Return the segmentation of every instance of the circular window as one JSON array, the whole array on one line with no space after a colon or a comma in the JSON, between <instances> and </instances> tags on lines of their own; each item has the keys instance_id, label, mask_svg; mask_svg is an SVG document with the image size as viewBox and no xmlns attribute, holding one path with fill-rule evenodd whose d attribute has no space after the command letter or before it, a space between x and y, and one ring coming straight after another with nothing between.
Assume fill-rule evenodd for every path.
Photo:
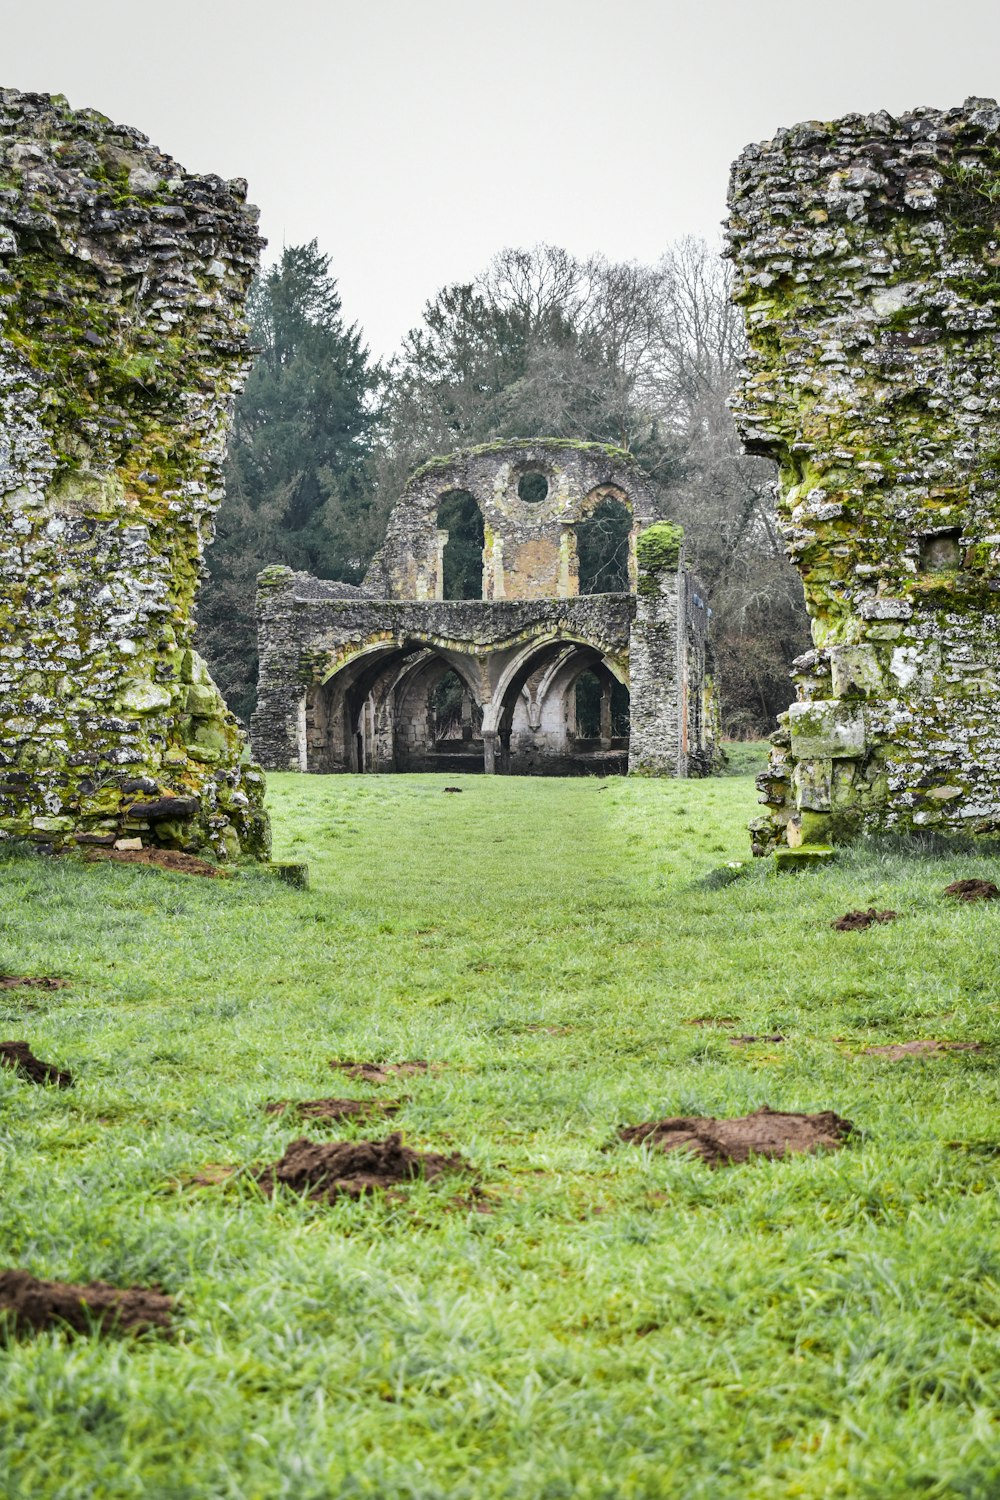
<instances>
[{"instance_id":1,"label":"circular window","mask_svg":"<svg viewBox=\"0 0 1000 1500\"><path fill-rule=\"evenodd\" d=\"M533 504L542 502L546 499L549 489L549 484L545 475L538 471L530 471L521 475L517 489L518 495L521 500Z\"/></svg>"}]
</instances>

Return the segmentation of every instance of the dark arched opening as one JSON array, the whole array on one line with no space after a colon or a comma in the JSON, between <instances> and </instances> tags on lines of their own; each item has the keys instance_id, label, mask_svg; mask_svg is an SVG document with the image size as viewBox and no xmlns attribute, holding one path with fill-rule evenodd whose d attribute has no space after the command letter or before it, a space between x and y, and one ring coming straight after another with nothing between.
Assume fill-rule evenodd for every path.
<instances>
[{"instance_id":1,"label":"dark arched opening","mask_svg":"<svg viewBox=\"0 0 1000 1500\"><path fill-rule=\"evenodd\" d=\"M574 691L576 739L594 744L603 750L622 749L622 742L627 742L630 731L630 698L628 689L609 673L586 670L577 678Z\"/></svg>"},{"instance_id":2,"label":"dark arched opening","mask_svg":"<svg viewBox=\"0 0 1000 1500\"><path fill-rule=\"evenodd\" d=\"M622 593L630 591L629 566L632 517L629 509L623 502L606 496L586 520L576 527L580 594Z\"/></svg>"},{"instance_id":3,"label":"dark arched opening","mask_svg":"<svg viewBox=\"0 0 1000 1500\"><path fill-rule=\"evenodd\" d=\"M453 668L444 673L437 682L430 696L430 707L435 748L446 750L456 750L464 746L468 748L474 737L481 740L482 710L475 701L467 685Z\"/></svg>"},{"instance_id":4,"label":"dark arched opening","mask_svg":"<svg viewBox=\"0 0 1000 1500\"><path fill-rule=\"evenodd\" d=\"M483 554L485 535L482 514L473 496L468 491L454 490L442 496L438 506L437 527L449 534L443 553L442 598L446 600L480 600L483 596Z\"/></svg>"}]
</instances>

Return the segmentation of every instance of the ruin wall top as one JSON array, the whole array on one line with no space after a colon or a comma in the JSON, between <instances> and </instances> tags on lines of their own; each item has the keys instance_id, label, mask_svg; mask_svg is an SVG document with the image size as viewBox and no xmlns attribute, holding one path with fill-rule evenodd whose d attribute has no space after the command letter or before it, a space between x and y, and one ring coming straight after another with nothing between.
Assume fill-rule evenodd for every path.
<instances>
[{"instance_id":1,"label":"ruin wall top","mask_svg":"<svg viewBox=\"0 0 1000 1500\"><path fill-rule=\"evenodd\" d=\"M382 598L433 599L438 596L441 551L448 533L439 528L438 509L443 498L458 491L470 495L482 513L484 528L484 598L560 598L577 593L575 530L605 499L620 500L632 511L634 533L657 519L656 489L628 452L603 444L564 439L538 438L496 442L432 459L414 471L389 518L386 537L365 577L365 593Z\"/></svg>"}]
</instances>

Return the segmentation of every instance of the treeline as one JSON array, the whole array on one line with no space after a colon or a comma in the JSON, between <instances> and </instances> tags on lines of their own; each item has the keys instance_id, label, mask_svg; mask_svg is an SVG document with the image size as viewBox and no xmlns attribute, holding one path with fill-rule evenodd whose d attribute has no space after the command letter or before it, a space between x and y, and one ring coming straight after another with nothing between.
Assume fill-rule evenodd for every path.
<instances>
[{"instance_id":1,"label":"treeline","mask_svg":"<svg viewBox=\"0 0 1000 1500\"><path fill-rule=\"evenodd\" d=\"M256 572L274 561L347 582L360 580L411 468L434 455L500 438L551 435L610 443L629 450L662 487L665 514L685 525L691 562L712 602L726 732L737 738L767 733L791 697L788 666L809 641L801 584L784 556L774 517L772 465L742 454L726 405L744 347L739 315L729 302L728 267L701 241L683 240L653 266L575 258L557 247L502 251L472 284L447 286L430 302L396 357L384 365L371 360L358 327L347 325L327 257L313 244L289 248L252 288L249 312L258 359L237 407L228 463L226 494L199 606L201 648L230 704L245 719L252 709L257 672L253 600Z\"/></svg>"}]
</instances>

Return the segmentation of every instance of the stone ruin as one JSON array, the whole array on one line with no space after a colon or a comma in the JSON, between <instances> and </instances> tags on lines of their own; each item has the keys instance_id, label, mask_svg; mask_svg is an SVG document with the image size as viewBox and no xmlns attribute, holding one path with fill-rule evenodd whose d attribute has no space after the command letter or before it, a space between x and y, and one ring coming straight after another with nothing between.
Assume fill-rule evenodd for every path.
<instances>
[{"instance_id":1,"label":"stone ruin","mask_svg":"<svg viewBox=\"0 0 1000 1500\"><path fill-rule=\"evenodd\" d=\"M625 452L591 443L541 439L495 444L433 460L414 472L390 518L384 542L359 588L272 566L257 580L260 665L258 707L250 725L255 751L266 768L327 772L433 770L553 774L619 771L668 776L707 775L718 761L717 721L706 601L684 565L681 528L661 520L657 490ZM594 525L619 542L592 567Z\"/></svg>"},{"instance_id":2,"label":"stone ruin","mask_svg":"<svg viewBox=\"0 0 1000 1500\"><path fill-rule=\"evenodd\" d=\"M0 836L57 846L133 838L187 850L265 857L269 840L261 773L193 645L193 602L222 489L221 468L232 405L250 364L242 306L262 246L243 182L189 174L137 132L90 110L73 112L63 98L0 89Z\"/></svg>"},{"instance_id":3,"label":"stone ruin","mask_svg":"<svg viewBox=\"0 0 1000 1500\"><path fill-rule=\"evenodd\" d=\"M1000 827L1000 110L994 100L973 98L946 113L924 108L895 119L883 113L799 125L744 151L732 169L728 238L750 346L748 365L734 408L745 446L780 465L779 511L789 554L802 575L815 647L795 663L796 699L775 735L769 768L758 783L767 812L752 825L755 853L781 848L783 859L821 857L830 845L874 830L995 833Z\"/></svg>"}]
</instances>

